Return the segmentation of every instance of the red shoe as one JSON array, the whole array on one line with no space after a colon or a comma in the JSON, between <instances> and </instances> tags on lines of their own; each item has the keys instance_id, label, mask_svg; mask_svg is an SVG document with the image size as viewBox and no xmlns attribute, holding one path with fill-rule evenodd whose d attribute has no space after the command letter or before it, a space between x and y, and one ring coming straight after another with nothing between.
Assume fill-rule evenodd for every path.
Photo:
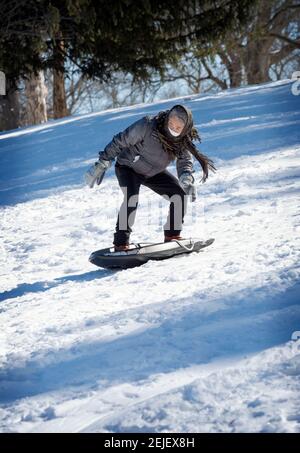
<instances>
[{"instance_id":1,"label":"red shoe","mask_svg":"<svg viewBox=\"0 0 300 453\"><path fill-rule=\"evenodd\" d=\"M165 235L164 242L169 242L173 240L183 240L184 238L179 235L169 236Z\"/></svg>"},{"instance_id":2,"label":"red shoe","mask_svg":"<svg viewBox=\"0 0 300 453\"><path fill-rule=\"evenodd\" d=\"M127 244L123 244L125 245L118 245L120 246L115 245L114 247L114 251L117 252L121 251L125 251L129 250L129 245Z\"/></svg>"}]
</instances>

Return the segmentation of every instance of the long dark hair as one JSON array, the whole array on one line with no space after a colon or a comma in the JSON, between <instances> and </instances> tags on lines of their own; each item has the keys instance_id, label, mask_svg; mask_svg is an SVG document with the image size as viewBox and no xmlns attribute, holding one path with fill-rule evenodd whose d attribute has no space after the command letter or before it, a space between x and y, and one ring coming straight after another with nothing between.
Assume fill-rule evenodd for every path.
<instances>
[{"instance_id":1,"label":"long dark hair","mask_svg":"<svg viewBox=\"0 0 300 453\"><path fill-rule=\"evenodd\" d=\"M201 181L205 182L208 176L208 171L216 172L216 168L212 160L208 157L200 152L196 147L193 141L197 141L201 144L201 139L199 134L197 128L192 125L188 131L181 137L175 139L171 139L166 135L165 130L167 118L169 110L159 112L154 118L156 126L154 133L159 139L164 149L170 156L172 160L182 155L183 150L188 150L197 159L201 166L203 171L203 176Z\"/></svg>"}]
</instances>

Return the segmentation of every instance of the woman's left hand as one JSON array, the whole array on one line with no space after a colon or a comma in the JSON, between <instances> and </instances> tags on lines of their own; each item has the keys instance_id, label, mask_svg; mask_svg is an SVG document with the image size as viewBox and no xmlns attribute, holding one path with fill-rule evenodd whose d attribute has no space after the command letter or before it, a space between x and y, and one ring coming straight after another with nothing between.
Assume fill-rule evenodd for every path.
<instances>
[{"instance_id":1,"label":"woman's left hand","mask_svg":"<svg viewBox=\"0 0 300 453\"><path fill-rule=\"evenodd\" d=\"M179 180L180 184L187 195L191 195L191 201L193 202L195 201L197 196L196 187L194 183L194 178L192 174L188 172L183 172L180 177Z\"/></svg>"}]
</instances>

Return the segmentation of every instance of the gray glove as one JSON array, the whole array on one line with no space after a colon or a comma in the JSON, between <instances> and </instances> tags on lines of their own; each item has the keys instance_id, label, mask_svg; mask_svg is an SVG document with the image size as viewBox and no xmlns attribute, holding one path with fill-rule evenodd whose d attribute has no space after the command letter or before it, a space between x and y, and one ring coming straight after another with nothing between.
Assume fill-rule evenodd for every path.
<instances>
[{"instance_id":1,"label":"gray glove","mask_svg":"<svg viewBox=\"0 0 300 453\"><path fill-rule=\"evenodd\" d=\"M194 178L192 174L188 172L184 172L180 175L179 180L180 184L187 195L191 195L191 200L193 203L196 199L197 194L196 189L196 187L194 183Z\"/></svg>"},{"instance_id":2,"label":"gray glove","mask_svg":"<svg viewBox=\"0 0 300 453\"><path fill-rule=\"evenodd\" d=\"M91 188L93 188L94 184L100 185L104 177L106 170L112 165L112 161L108 160L100 159L96 162L95 162L93 166L89 168L89 169L85 174L84 176L86 184Z\"/></svg>"}]
</instances>

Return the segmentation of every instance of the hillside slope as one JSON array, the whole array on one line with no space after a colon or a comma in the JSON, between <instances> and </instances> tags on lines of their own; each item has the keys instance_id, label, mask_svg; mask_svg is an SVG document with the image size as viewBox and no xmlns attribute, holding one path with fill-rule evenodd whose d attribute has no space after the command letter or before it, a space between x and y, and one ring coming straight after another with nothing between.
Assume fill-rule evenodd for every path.
<instances>
[{"instance_id":1,"label":"hillside slope","mask_svg":"<svg viewBox=\"0 0 300 453\"><path fill-rule=\"evenodd\" d=\"M299 276L300 224L299 177L300 153L300 97L292 95L290 81L275 83L224 92L211 96L196 96L65 119L0 135L0 172L1 256L0 315L1 319L0 428L2 432L216 432L300 432L300 343L292 339L293 332L300 331ZM201 150L215 160L218 170L204 185L198 185L198 201L189 205L183 233L187 237L215 237L215 243L203 252L159 262L150 262L138 268L121 271L100 270L88 262L89 252L111 244L119 206L122 199L113 168L106 175L102 185L92 190L83 185L83 173L115 133L145 114L153 114L176 103L182 102L191 108L202 137ZM162 239L162 227L168 208L167 202L143 186L132 241L156 241ZM197 180L201 173L196 163Z\"/></svg>"}]
</instances>

